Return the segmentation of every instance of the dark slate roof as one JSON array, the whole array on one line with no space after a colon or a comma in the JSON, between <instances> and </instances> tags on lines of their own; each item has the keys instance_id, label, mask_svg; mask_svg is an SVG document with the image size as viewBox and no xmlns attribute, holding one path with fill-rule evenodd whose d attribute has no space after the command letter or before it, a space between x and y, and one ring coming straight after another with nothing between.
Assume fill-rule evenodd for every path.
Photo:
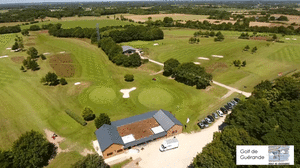
<instances>
[{"instance_id":1,"label":"dark slate roof","mask_svg":"<svg viewBox=\"0 0 300 168\"><path fill-rule=\"evenodd\" d=\"M175 125L179 125L183 126L183 124L177 119L168 111L162 109L158 111L163 111L169 118L170 120L171 118L172 122L174 122Z\"/></svg>"},{"instance_id":2,"label":"dark slate roof","mask_svg":"<svg viewBox=\"0 0 300 168\"><path fill-rule=\"evenodd\" d=\"M167 131L175 125L175 123L162 111L160 110L153 116L156 120L161 126L165 131Z\"/></svg>"},{"instance_id":3,"label":"dark slate roof","mask_svg":"<svg viewBox=\"0 0 300 168\"><path fill-rule=\"evenodd\" d=\"M136 49L130 46L122 46L123 52L124 52L128 50L136 50Z\"/></svg>"},{"instance_id":4,"label":"dark slate roof","mask_svg":"<svg viewBox=\"0 0 300 168\"><path fill-rule=\"evenodd\" d=\"M123 119L112 122L111 121L111 125L107 125L105 124L101 127L95 132L102 152L106 150L107 148L113 144L119 144L124 145L124 148L126 148L144 143L151 140L162 137L166 135L168 130L175 125L182 125L170 112L160 109L162 110L156 111L152 111L142 114ZM156 120L162 127L165 131L157 134L154 134L150 136L125 144L124 143L122 139L117 130L117 127L129 124L147 119L154 117Z\"/></svg>"},{"instance_id":5,"label":"dark slate roof","mask_svg":"<svg viewBox=\"0 0 300 168\"><path fill-rule=\"evenodd\" d=\"M118 132L116 127L111 125L110 125L105 124L98 129L97 129L95 133L102 152L106 150L107 148L113 144L119 144L124 145L123 141Z\"/></svg>"},{"instance_id":6,"label":"dark slate roof","mask_svg":"<svg viewBox=\"0 0 300 168\"><path fill-rule=\"evenodd\" d=\"M167 135L167 132L163 131L165 132L157 133L159 134L154 134L148 137L143 138L136 141L135 141L125 144L124 149L128 148L129 147L135 146L146 142L149 141L151 141L157 138L163 137L163 136Z\"/></svg>"},{"instance_id":7,"label":"dark slate roof","mask_svg":"<svg viewBox=\"0 0 300 168\"><path fill-rule=\"evenodd\" d=\"M157 111L158 110L154 111L153 111L138 115L123 119L112 122L111 121L111 125L115 125L113 126L117 127L129 124L140 121L147 119L154 117L153 116Z\"/></svg>"}]
</instances>

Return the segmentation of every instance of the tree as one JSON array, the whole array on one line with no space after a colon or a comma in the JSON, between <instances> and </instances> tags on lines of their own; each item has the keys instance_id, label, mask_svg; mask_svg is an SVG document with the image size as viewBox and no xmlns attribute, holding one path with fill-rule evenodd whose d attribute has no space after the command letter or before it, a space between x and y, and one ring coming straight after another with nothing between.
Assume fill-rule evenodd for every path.
<instances>
[{"instance_id":1,"label":"tree","mask_svg":"<svg viewBox=\"0 0 300 168\"><path fill-rule=\"evenodd\" d=\"M32 60L33 59L38 57L38 52L36 48L32 47L30 47L27 52L27 54L31 56Z\"/></svg>"},{"instance_id":2,"label":"tree","mask_svg":"<svg viewBox=\"0 0 300 168\"><path fill-rule=\"evenodd\" d=\"M13 166L13 153L10 151L4 151L0 150L0 167L3 168L12 168Z\"/></svg>"},{"instance_id":3,"label":"tree","mask_svg":"<svg viewBox=\"0 0 300 168\"><path fill-rule=\"evenodd\" d=\"M109 116L105 113L100 113L100 114L95 120L95 125L98 130L103 124L105 124L110 125L111 123Z\"/></svg>"},{"instance_id":4,"label":"tree","mask_svg":"<svg viewBox=\"0 0 300 168\"><path fill-rule=\"evenodd\" d=\"M246 65L246 60L245 60L242 62L242 66L245 67Z\"/></svg>"},{"instance_id":5,"label":"tree","mask_svg":"<svg viewBox=\"0 0 300 168\"><path fill-rule=\"evenodd\" d=\"M126 74L124 77L125 81L130 82L134 81L134 75L130 74Z\"/></svg>"},{"instance_id":6,"label":"tree","mask_svg":"<svg viewBox=\"0 0 300 168\"><path fill-rule=\"evenodd\" d=\"M18 43L16 41L12 47L12 50L17 50L19 47Z\"/></svg>"},{"instance_id":7,"label":"tree","mask_svg":"<svg viewBox=\"0 0 300 168\"><path fill-rule=\"evenodd\" d=\"M60 81L61 86L62 85L66 85L67 83L66 79L65 78L61 78Z\"/></svg>"},{"instance_id":8,"label":"tree","mask_svg":"<svg viewBox=\"0 0 300 168\"><path fill-rule=\"evenodd\" d=\"M241 65L241 61L239 60L234 60L233 63L236 67L240 67Z\"/></svg>"},{"instance_id":9,"label":"tree","mask_svg":"<svg viewBox=\"0 0 300 168\"><path fill-rule=\"evenodd\" d=\"M47 83L50 83L50 85L57 85L58 83L58 78L56 74L54 73L49 72L45 75L45 79Z\"/></svg>"},{"instance_id":10,"label":"tree","mask_svg":"<svg viewBox=\"0 0 300 168\"><path fill-rule=\"evenodd\" d=\"M175 70L180 64L178 60L173 58L172 58L168 59L168 60L164 62L164 70L163 74L164 76L168 76L172 75L175 71Z\"/></svg>"},{"instance_id":11,"label":"tree","mask_svg":"<svg viewBox=\"0 0 300 168\"><path fill-rule=\"evenodd\" d=\"M24 67L25 66L21 66L20 71L21 69L24 73L26 71Z\"/></svg>"},{"instance_id":12,"label":"tree","mask_svg":"<svg viewBox=\"0 0 300 168\"><path fill-rule=\"evenodd\" d=\"M40 69L38 68L39 66L35 60L31 60L29 63L28 67L33 71Z\"/></svg>"},{"instance_id":13,"label":"tree","mask_svg":"<svg viewBox=\"0 0 300 168\"><path fill-rule=\"evenodd\" d=\"M39 55L39 56L42 60L46 60L46 56L42 54Z\"/></svg>"},{"instance_id":14,"label":"tree","mask_svg":"<svg viewBox=\"0 0 300 168\"><path fill-rule=\"evenodd\" d=\"M19 47L22 51L24 49L23 38L18 36L19 35L16 35L15 42L19 43L18 44L18 49Z\"/></svg>"},{"instance_id":15,"label":"tree","mask_svg":"<svg viewBox=\"0 0 300 168\"><path fill-rule=\"evenodd\" d=\"M106 164L103 158L97 154L89 154L82 159L78 161L73 165L72 164L71 168L109 168L110 166Z\"/></svg>"},{"instance_id":16,"label":"tree","mask_svg":"<svg viewBox=\"0 0 300 168\"><path fill-rule=\"evenodd\" d=\"M22 35L24 36L28 36L29 34L29 30L27 29L23 29L21 32Z\"/></svg>"},{"instance_id":17,"label":"tree","mask_svg":"<svg viewBox=\"0 0 300 168\"><path fill-rule=\"evenodd\" d=\"M252 50L252 54L256 52L257 51L257 47L255 46Z\"/></svg>"},{"instance_id":18,"label":"tree","mask_svg":"<svg viewBox=\"0 0 300 168\"><path fill-rule=\"evenodd\" d=\"M163 22L165 27L170 27L174 25L173 22L173 18L169 17L165 17L163 20Z\"/></svg>"},{"instance_id":19,"label":"tree","mask_svg":"<svg viewBox=\"0 0 300 168\"><path fill-rule=\"evenodd\" d=\"M85 107L81 114L84 119L84 120L88 121L92 121L91 120L95 119L95 114L93 114L93 112L91 108L89 107Z\"/></svg>"},{"instance_id":20,"label":"tree","mask_svg":"<svg viewBox=\"0 0 300 168\"><path fill-rule=\"evenodd\" d=\"M48 165L49 160L55 156L57 147L52 143L48 142L43 136L41 133L32 130L29 132L27 132L22 135L15 141L14 141L12 149L13 157L13 162L14 166L19 167L43 167Z\"/></svg>"},{"instance_id":21,"label":"tree","mask_svg":"<svg viewBox=\"0 0 300 168\"><path fill-rule=\"evenodd\" d=\"M197 40L196 40L198 44L200 41L200 39L198 37Z\"/></svg>"},{"instance_id":22,"label":"tree","mask_svg":"<svg viewBox=\"0 0 300 168\"><path fill-rule=\"evenodd\" d=\"M129 61L131 62L131 66L134 67L139 67L141 64L141 59L139 55L140 54L135 53L129 56Z\"/></svg>"},{"instance_id":23,"label":"tree","mask_svg":"<svg viewBox=\"0 0 300 168\"><path fill-rule=\"evenodd\" d=\"M244 51L248 51L250 48L248 44L246 47L245 45Z\"/></svg>"},{"instance_id":24,"label":"tree","mask_svg":"<svg viewBox=\"0 0 300 168\"><path fill-rule=\"evenodd\" d=\"M215 32L213 31L212 30L209 34L209 36L214 37L215 36Z\"/></svg>"}]
</instances>

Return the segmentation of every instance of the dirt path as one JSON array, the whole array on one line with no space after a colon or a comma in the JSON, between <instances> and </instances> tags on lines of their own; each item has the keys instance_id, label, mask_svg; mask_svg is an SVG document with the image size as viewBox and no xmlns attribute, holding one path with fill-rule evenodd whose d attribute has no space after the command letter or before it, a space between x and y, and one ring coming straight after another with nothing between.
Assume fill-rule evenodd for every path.
<instances>
[{"instance_id":1,"label":"dirt path","mask_svg":"<svg viewBox=\"0 0 300 168\"><path fill-rule=\"evenodd\" d=\"M156 75L161 73L165 70L160 70L162 71L159 71L155 73L149 74L152 75Z\"/></svg>"},{"instance_id":2,"label":"dirt path","mask_svg":"<svg viewBox=\"0 0 300 168\"><path fill-rule=\"evenodd\" d=\"M232 87L226 85L215 81L212 82L217 85L218 85L227 89L231 91L240 93L247 97L250 97L251 95L251 93L242 91ZM159 65L164 66L164 64L153 60L149 59L149 62L152 62ZM228 96L227 97L231 95L233 93L229 92L227 94L222 97L223 98L224 96ZM149 58L144 57L140 55L142 59L147 59Z\"/></svg>"}]
</instances>

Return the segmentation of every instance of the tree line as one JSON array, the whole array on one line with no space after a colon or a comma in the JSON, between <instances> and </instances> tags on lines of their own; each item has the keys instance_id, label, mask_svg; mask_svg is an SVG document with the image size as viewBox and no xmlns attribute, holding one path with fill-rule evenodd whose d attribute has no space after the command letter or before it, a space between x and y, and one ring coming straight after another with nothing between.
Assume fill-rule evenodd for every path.
<instances>
[{"instance_id":1,"label":"tree line","mask_svg":"<svg viewBox=\"0 0 300 168\"><path fill-rule=\"evenodd\" d=\"M213 167L238 167L236 164L236 145L294 145L294 163L297 168L300 164L300 136L299 132L300 124L300 79L295 76L290 77L282 77L278 78L273 82L266 80L255 86L250 98L240 102L232 111L225 121L228 124L222 132L214 133L214 138L212 142L204 147L201 153L196 156L193 161L193 166L196 168ZM265 167L263 166L242 166L245 167ZM288 166L279 166L282 167L290 167Z\"/></svg>"},{"instance_id":2,"label":"tree line","mask_svg":"<svg viewBox=\"0 0 300 168\"><path fill-rule=\"evenodd\" d=\"M199 65L197 65L192 62L184 63L180 64L180 62L176 59L171 58L164 62L164 70L163 75L166 76L171 76L178 82L183 83L189 86L196 86L197 89L205 89L208 85L209 87L211 80L212 82L212 75L206 72L204 68Z\"/></svg>"},{"instance_id":3,"label":"tree line","mask_svg":"<svg viewBox=\"0 0 300 168\"><path fill-rule=\"evenodd\" d=\"M6 34L13 33L17 33L21 32L21 30L20 26L16 25L18 26L4 26L0 27L0 34Z\"/></svg>"}]
</instances>

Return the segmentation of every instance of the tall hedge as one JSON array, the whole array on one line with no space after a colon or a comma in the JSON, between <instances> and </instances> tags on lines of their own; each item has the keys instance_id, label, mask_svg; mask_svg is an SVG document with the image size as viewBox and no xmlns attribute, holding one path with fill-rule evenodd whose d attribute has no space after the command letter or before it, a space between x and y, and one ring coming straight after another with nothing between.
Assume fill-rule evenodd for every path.
<instances>
[{"instance_id":1,"label":"tall hedge","mask_svg":"<svg viewBox=\"0 0 300 168\"><path fill-rule=\"evenodd\" d=\"M64 111L72 118L77 122L83 126L87 125L87 124L81 117L74 113L71 111L71 110L67 109Z\"/></svg>"}]
</instances>

